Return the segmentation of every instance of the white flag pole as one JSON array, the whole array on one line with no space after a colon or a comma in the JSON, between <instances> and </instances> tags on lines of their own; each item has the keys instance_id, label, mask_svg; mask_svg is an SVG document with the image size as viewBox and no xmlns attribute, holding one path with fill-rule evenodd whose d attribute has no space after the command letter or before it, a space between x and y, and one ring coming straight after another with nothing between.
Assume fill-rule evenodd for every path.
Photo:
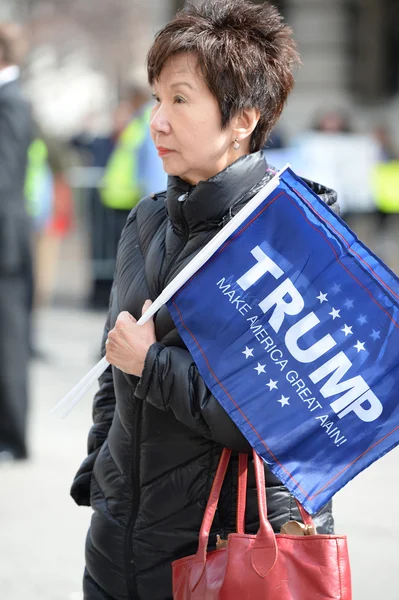
<instances>
[{"instance_id":1,"label":"white flag pole","mask_svg":"<svg viewBox=\"0 0 399 600\"><path fill-rule=\"evenodd\" d=\"M283 169L276 174L218 233L212 239L178 274L156 299L137 322L138 325L143 325L205 264L222 245L256 209L279 185L281 175L290 165L286 165ZM69 413L88 391L95 382L110 365L104 356L80 381L50 412L54 412L63 409L61 416L66 417Z\"/></svg>"}]
</instances>

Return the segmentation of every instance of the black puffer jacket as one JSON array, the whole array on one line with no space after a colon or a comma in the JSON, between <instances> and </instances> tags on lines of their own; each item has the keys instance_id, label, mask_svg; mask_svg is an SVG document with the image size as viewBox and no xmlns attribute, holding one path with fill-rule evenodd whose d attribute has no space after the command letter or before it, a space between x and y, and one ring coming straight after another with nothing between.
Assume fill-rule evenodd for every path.
<instances>
[{"instance_id":1,"label":"black puffer jacket","mask_svg":"<svg viewBox=\"0 0 399 600\"><path fill-rule=\"evenodd\" d=\"M196 552L200 525L222 447L229 447L235 452L250 451L248 444L214 397L208 391L165 306L154 317L158 343L150 347L141 379L125 375L117 369L109 368L101 378L94 404L94 424L89 437L89 453L74 481L72 495L78 504L91 504L94 512L86 546L85 600L165 600L171 598L171 560ZM212 238L223 225L273 174L259 152L240 159L221 173L193 188L178 178L170 177L167 193L143 199L129 217L120 242L115 279L103 343L120 311L128 311L137 319L146 298L154 300L197 251ZM298 517L293 498L271 472L266 470L269 519L277 532L285 521ZM211 537L214 546L217 532L223 536L235 529L237 454L228 472ZM251 465L248 497L247 532L256 532L258 524L254 478ZM333 521L330 505L315 519L320 532L332 532ZM335 194L318 185L317 190L330 205L335 203Z\"/></svg>"}]
</instances>

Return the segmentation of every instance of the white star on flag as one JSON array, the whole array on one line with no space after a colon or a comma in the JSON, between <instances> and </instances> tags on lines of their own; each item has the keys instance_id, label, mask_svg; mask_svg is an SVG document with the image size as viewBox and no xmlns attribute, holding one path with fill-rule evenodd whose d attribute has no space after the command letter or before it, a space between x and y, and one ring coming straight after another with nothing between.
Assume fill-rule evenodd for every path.
<instances>
[{"instance_id":1,"label":"white star on flag","mask_svg":"<svg viewBox=\"0 0 399 600\"><path fill-rule=\"evenodd\" d=\"M344 306L348 309L350 309L354 307L354 301L349 299L347 299L344 304Z\"/></svg>"},{"instance_id":2,"label":"white star on flag","mask_svg":"<svg viewBox=\"0 0 399 600\"><path fill-rule=\"evenodd\" d=\"M368 322L367 316L363 315L360 315L358 319L357 320L360 325L364 325L365 324Z\"/></svg>"},{"instance_id":3,"label":"white star on flag","mask_svg":"<svg viewBox=\"0 0 399 600\"><path fill-rule=\"evenodd\" d=\"M375 341L379 339L380 339L380 332L373 329L373 333L369 335L373 338L374 342Z\"/></svg>"},{"instance_id":4,"label":"white star on flag","mask_svg":"<svg viewBox=\"0 0 399 600\"><path fill-rule=\"evenodd\" d=\"M356 345L354 345L354 348L356 348L358 353L361 351L365 351L365 343L363 343L358 340Z\"/></svg>"},{"instance_id":5,"label":"white star on flag","mask_svg":"<svg viewBox=\"0 0 399 600\"><path fill-rule=\"evenodd\" d=\"M332 291L332 293L336 294L340 292L341 290L341 285L340 285L336 283L334 283L334 285L331 291Z\"/></svg>"},{"instance_id":6,"label":"white star on flag","mask_svg":"<svg viewBox=\"0 0 399 600\"><path fill-rule=\"evenodd\" d=\"M265 367L265 365L260 365L262 364L258 363L258 366L253 369L258 372L258 376L259 375L266 372Z\"/></svg>"},{"instance_id":7,"label":"white star on flag","mask_svg":"<svg viewBox=\"0 0 399 600\"><path fill-rule=\"evenodd\" d=\"M248 349L250 348L246 347L242 354L244 354L246 359L250 358L248 357L253 357L253 349Z\"/></svg>"},{"instance_id":8,"label":"white star on flag","mask_svg":"<svg viewBox=\"0 0 399 600\"><path fill-rule=\"evenodd\" d=\"M321 305L323 302L327 302L328 301L327 296L327 294L325 294L320 291L320 295L318 297L317 295L317 299L320 301Z\"/></svg>"},{"instance_id":9,"label":"white star on flag","mask_svg":"<svg viewBox=\"0 0 399 600\"><path fill-rule=\"evenodd\" d=\"M333 311L329 313L333 318L334 321L337 318L341 318L340 315L340 310L336 310L334 307L332 310Z\"/></svg>"},{"instance_id":10,"label":"white star on flag","mask_svg":"<svg viewBox=\"0 0 399 600\"><path fill-rule=\"evenodd\" d=\"M274 389L278 389L278 387L277 385L278 381L273 381L271 378L269 382L265 385L268 386L271 392Z\"/></svg>"},{"instance_id":11,"label":"white star on flag","mask_svg":"<svg viewBox=\"0 0 399 600\"><path fill-rule=\"evenodd\" d=\"M341 331L345 333L345 337L347 337L347 335L351 335L353 334L352 327L354 326L349 326L345 324L344 328L341 329Z\"/></svg>"},{"instance_id":12,"label":"white star on flag","mask_svg":"<svg viewBox=\"0 0 399 600\"><path fill-rule=\"evenodd\" d=\"M289 397L285 397L283 394L280 400L277 401L281 404L282 408L283 407L287 405L290 405L289 401Z\"/></svg>"}]
</instances>

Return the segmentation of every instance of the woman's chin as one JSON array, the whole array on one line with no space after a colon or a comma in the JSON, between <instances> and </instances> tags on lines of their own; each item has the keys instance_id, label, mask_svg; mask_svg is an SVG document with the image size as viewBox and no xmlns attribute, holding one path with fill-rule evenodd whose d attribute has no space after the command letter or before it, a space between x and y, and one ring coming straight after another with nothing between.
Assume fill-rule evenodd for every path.
<instances>
[{"instance_id":1,"label":"woman's chin","mask_svg":"<svg viewBox=\"0 0 399 600\"><path fill-rule=\"evenodd\" d=\"M165 161L163 165L164 170L168 176L175 176L184 179L184 174L183 170L176 167L176 166L165 164Z\"/></svg>"},{"instance_id":2,"label":"woman's chin","mask_svg":"<svg viewBox=\"0 0 399 600\"><path fill-rule=\"evenodd\" d=\"M171 160L166 157L162 157L163 168L167 175L179 176L179 174L180 170L176 164L173 164L174 161Z\"/></svg>"}]
</instances>

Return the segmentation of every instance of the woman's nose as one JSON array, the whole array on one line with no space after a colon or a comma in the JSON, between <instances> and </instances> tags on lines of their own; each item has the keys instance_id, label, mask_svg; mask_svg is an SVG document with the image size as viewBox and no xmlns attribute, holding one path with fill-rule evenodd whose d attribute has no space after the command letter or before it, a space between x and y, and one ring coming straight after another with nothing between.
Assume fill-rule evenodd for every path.
<instances>
[{"instance_id":1,"label":"woman's nose","mask_svg":"<svg viewBox=\"0 0 399 600\"><path fill-rule=\"evenodd\" d=\"M157 132L168 133L170 130L170 124L164 109L162 105L158 105L160 106L155 107L151 118L150 125L151 129Z\"/></svg>"}]
</instances>

